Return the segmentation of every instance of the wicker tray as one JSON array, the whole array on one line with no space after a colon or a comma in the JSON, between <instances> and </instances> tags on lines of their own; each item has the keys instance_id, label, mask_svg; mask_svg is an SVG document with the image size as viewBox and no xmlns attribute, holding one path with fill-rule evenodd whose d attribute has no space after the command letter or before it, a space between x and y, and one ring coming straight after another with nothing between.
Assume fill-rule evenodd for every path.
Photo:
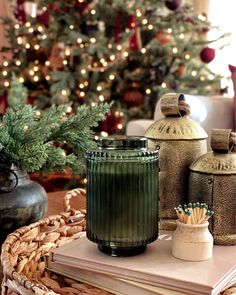
<instances>
[{"instance_id":1,"label":"wicker tray","mask_svg":"<svg viewBox=\"0 0 236 295\"><path fill-rule=\"evenodd\" d=\"M66 193L63 204L65 212L59 215L54 215L27 226L21 228L9 235L2 246L1 261L3 268L2 295L29 295L33 294L42 295L53 295L57 294L68 295L80 294L107 295L111 293L77 281L58 275L52 273L45 269L45 265L44 256L49 254L50 249L54 248L72 241L79 238L85 234L86 223L85 219L86 215L86 210L76 210L70 207L70 201L71 197L77 197L85 194L84 189L75 189ZM223 295L236 295L236 286L224 291Z\"/></svg>"},{"instance_id":2,"label":"wicker tray","mask_svg":"<svg viewBox=\"0 0 236 295\"><path fill-rule=\"evenodd\" d=\"M58 275L52 273L45 269L45 265L44 256L49 254L50 249L70 242L75 239L79 238L85 234L86 221L85 220L85 210L76 210L71 208L70 203L71 197L77 197L85 194L84 189L76 189L67 192L64 198L64 213L48 217L41 220L28 226L23 227L10 234L2 245L1 261L3 269L2 294L7 295L13 295L17 294L28 295L32 294L45 295L50 295L61 294L65 295L84 294L95 294L106 295L111 293L77 281Z\"/></svg>"}]
</instances>

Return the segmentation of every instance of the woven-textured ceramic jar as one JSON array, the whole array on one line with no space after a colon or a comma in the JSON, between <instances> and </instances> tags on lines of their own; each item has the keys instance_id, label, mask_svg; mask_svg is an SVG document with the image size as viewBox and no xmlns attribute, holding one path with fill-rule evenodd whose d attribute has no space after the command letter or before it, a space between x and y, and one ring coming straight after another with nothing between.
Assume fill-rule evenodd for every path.
<instances>
[{"instance_id":1,"label":"woven-textured ceramic jar","mask_svg":"<svg viewBox=\"0 0 236 295\"><path fill-rule=\"evenodd\" d=\"M166 230L174 230L176 227L176 215L173 209L176 206L180 204L187 203L189 172L189 165L201 155L207 152L207 145L206 141L207 135L201 126L196 122L188 118L189 111L189 107L186 102L183 94L166 94L161 99L161 111L165 117L154 122L145 133L145 136L150 140L154 147L159 149L159 162L160 170L159 177L160 219L160 228Z\"/></svg>"},{"instance_id":2,"label":"woven-textured ceramic jar","mask_svg":"<svg viewBox=\"0 0 236 295\"><path fill-rule=\"evenodd\" d=\"M203 155L193 162L190 167L189 190L189 202L194 202L198 201L207 203L212 207L214 214L210 222L210 230L213 235L215 244L224 245L236 245L236 154L233 150L234 147L231 130L225 129L212 129L211 145L214 152L209 152Z\"/></svg>"}]
</instances>

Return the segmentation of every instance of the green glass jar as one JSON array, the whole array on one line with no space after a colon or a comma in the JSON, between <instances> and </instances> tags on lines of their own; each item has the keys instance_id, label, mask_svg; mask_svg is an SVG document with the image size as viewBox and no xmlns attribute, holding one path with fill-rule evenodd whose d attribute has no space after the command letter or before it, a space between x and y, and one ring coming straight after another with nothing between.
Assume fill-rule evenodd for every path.
<instances>
[{"instance_id":1,"label":"green glass jar","mask_svg":"<svg viewBox=\"0 0 236 295\"><path fill-rule=\"evenodd\" d=\"M141 253L146 249L146 245L157 239L158 235L158 173L159 169L158 162L158 151L148 150L147 146L148 142L146 138L132 137L102 138L98 140L98 149L86 153L87 162L87 238L92 241L98 244L99 250L112 256L131 256Z\"/></svg>"}]
</instances>

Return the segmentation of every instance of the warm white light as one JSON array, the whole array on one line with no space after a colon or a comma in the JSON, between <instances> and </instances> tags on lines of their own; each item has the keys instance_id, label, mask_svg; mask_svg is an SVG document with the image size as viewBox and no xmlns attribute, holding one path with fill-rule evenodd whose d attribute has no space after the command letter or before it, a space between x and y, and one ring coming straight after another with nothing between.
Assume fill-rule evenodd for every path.
<instances>
[{"instance_id":1,"label":"warm white light","mask_svg":"<svg viewBox=\"0 0 236 295\"><path fill-rule=\"evenodd\" d=\"M47 7L45 5L42 9L44 12L47 11Z\"/></svg>"},{"instance_id":2,"label":"warm white light","mask_svg":"<svg viewBox=\"0 0 236 295\"><path fill-rule=\"evenodd\" d=\"M117 127L120 131L123 127L123 126L120 122L117 126Z\"/></svg>"},{"instance_id":3,"label":"warm white light","mask_svg":"<svg viewBox=\"0 0 236 295\"><path fill-rule=\"evenodd\" d=\"M88 86L89 82L88 84L88 81L84 81L84 85L87 86Z\"/></svg>"},{"instance_id":4,"label":"warm white light","mask_svg":"<svg viewBox=\"0 0 236 295\"><path fill-rule=\"evenodd\" d=\"M25 26L29 28L31 25L31 23L30 22L26 22L25 25Z\"/></svg>"},{"instance_id":5,"label":"warm white light","mask_svg":"<svg viewBox=\"0 0 236 295\"><path fill-rule=\"evenodd\" d=\"M112 44L109 43L108 46L109 50L110 49L112 48Z\"/></svg>"},{"instance_id":6,"label":"warm white light","mask_svg":"<svg viewBox=\"0 0 236 295\"><path fill-rule=\"evenodd\" d=\"M122 46L121 45L117 45L117 50L120 50L118 51L122 50Z\"/></svg>"},{"instance_id":7,"label":"warm white light","mask_svg":"<svg viewBox=\"0 0 236 295\"><path fill-rule=\"evenodd\" d=\"M168 28L167 31L168 33L172 33L172 28Z\"/></svg>"},{"instance_id":8,"label":"warm white light","mask_svg":"<svg viewBox=\"0 0 236 295\"><path fill-rule=\"evenodd\" d=\"M81 69L81 74L86 74L86 69Z\"/></svg>"},{"instance_id":9,"label":"warm white light","mask_svg":"<svg viewBox=\"0 0 236 295\"><path fill-rule=\"evenodd\" d=\"M93 9L89 12L93 15L97 14L96 13L96 10L94 9Z\"/></svg>"},{"instance_id":10,"label":"warm white light","mask_svg":"<svg viewBox=\"0 0 236 295\"><path fill-rule=\"evenodd\" d=\"M9 81L4 81L4 85L5 87L9 87L10 84Z\"/></svg>"},{"instance_id":11,"label":"warm white light","mask_svg":"<svg viewBox=\"0 0 236 295\"><path fill-rule=\"evenodd\" d=\"M36 113L36 116L40 117L41 116L41 112L40 111L36 111L35 115Z\"/></svg>"},{"instance_id":12,"label":"warm white light","mask_svg":"<svg viewBox=\"0 0 236 295\"><path fill-rule=\"evenodd\" d=\"M83 83L80 83L79 86L79 88L83 89L85 86Z\"/></svg>"},{"instance_id":13,"label":"warm white light","mask_svg":"<svg viewBox=\"0 0 236 295\"><path fill-rule=\"evenodd\" d=\"M21 65L21 61L20 60L16 60L15 64L18 66L20 66Z\"/></svg>"},{"instance_id":14,"label":"warm white light","mask_svg":"<svg viewBox=\"0 0 236 295\"><path fill-rule=\"evenodd\" d=\"M110 58L111 61L114 61L115 59L115 55L111 55Z\"/></svg>"},{"instance_id":15,"label":"warm white light","mask_svg":"<svg viewBox=\"0 0 236 295\"><path fill-rule=\"evenodd\" d=\"M17 30L20 28L19 24L15 24L14 28Z\"/></svg>"},{"instance_id":16,"label":"warm white light","mask_svg":"<svg viewBox=\"0 0 236 295\"><path fill-rule=\"evenodd\" d=\"M5 69L3 72L2 70L2 75L5 76L7 76L8 73Z\"/></svg>"},{"instance_id":17,"label":"warm white light","mask_svg":"<svg viewBox=\"0 0 236 295\"><path fill-rule=\"evenodd\" d=\"M68 56L71 54L70 49L66 49L65 51L65 55Z\"/></svg>"},{"instance_id":18,"label":"warm white light","mask_svg":"<svg viewBox=\"0 0 236 295\"><path fill-rule=\"evenodd\" d=\"M114 80L115 78L114 74L110 74L109 77L110 80Z\"/></svg>"},{"instance_id":19,"label":"warm white light","mask_svg":"<svg viewBox=\"0 0 236 295\"><path fill-rule=\"evenodd\" d=\"M62 156L66 156L66 152L64 150L61 152Z\"/></svg>"},{"instance_id":20,"label":"warm white light","mask_svg":"<svg viewBox=\"0 0 236 295\"><path fill-rule=\"evenodd\" d=\"M39 70L39 67L38 66L34 66L33 69L35 72Z\"/></svg>"},{"instance_id":21,"label":"warm white light","mask_svg":"<svg viewBox=\"0 0 236 295\"><path fill-rule=\"evenodd\" d=\"M85 92L81 91L80 93L80 97L84 97L85 96Z\"/></svg>"},{"instance_id":22,"label":"warm white light","mask_svg":"<svg viewBox=\"0 0 236 295\"><path fill-rule=\"evenodd\" d=\"M148 27L149 30L153 30L154 26L151 24L149 24Z\"/></svg>"},{"instance_id":23,"label":"warm white light","mask_svg":"<svg viewBox=\"0 0 236 295\"><path fill-rule=\"evenodd\" d=\"M82 39L80 38L78 38L77 41L77 43L80 43L78 44L82 43Z\"/></svg>"},{"instance_id":24,"label":"warm white light","mask_svg":"<svg viewBox=\"0 0 236 295\"><path fill-rule=\"evenodd\" d=\"M180 39L184 39L185 36L182 32L179 36Z\"/></svg>"},{"instance_id":25,"label":"warm white light","mask_svg":"<svg viewBox=\"0 0 236 295\"><path fill-rule=\"evenodd\" d=\"M190 54L186 54L185 57L185 59L189 60L190 58Z\"/></svg>"},{"instance_id":26,"label":"warm white light","mask_svg":"<svg viewBox=\"0 0 236 295\"><path fill-rule=\"evenodd\" d=\"M178 53L178 48L176 47L175 46L172 50L172 51L174 54Z\"/></svg>"},{"instance_id":27,"label":"warm white light","mask_svg":"<svg viewBox=\"0 0 236 295\"><path fill-rule=\"evenodd\" d=\"M25 132L29 130L29 126L25 125L23 129L24 129Z\"/></svg>"},{"instance_id":28,"label":"warm white light","mask_svg":"<svg viewBox=\"0 0 236 295\"><path fill-rule=\"evenodd\" d=\"M104 131L102 131L101 134L102 137L107 137L108 135L108 133Z\"/></svg>"},{"instance_id":29,"label":"warm white light","mask_svg":"<svg viewBox=\"0 0 236 295\"><path fill-rule=\"evenodd\" d=\"M99 99L102 103L103 102L105 98L104 97L103 95L99 95Z\"/></svg>"},{"instance_id":30,"label":"warm white light","mask_svg":"<svg viewBox=\"0 0 236 295\"><path fill-rule=\"evenodd\" d=\"M35 50L38 50L40 47L39 43L38 45L37 43L34 47Z\"/></svg>"},{"instance_id":31,"label":"warm white light","mask_svg":"<svg viewBox=\"0 0 236 295\"><path fill-rule=\"evenodd\" d=\"M90 42L92 43L96 43L96 39L94 38L90 38Z\"/></svg>"},{"instance_id":32,"label":"warm white light","mask_svg":"<svg viewBox=\"0 0 236 295\"><path fill-rule=\"evenodd\" d=\"M46 61L45 64L46 66L50 66L50 61Z\"/></svg>"},{"instance_id":33,"label":"warm white light","mask_svg":"<svg viewBox=\"0 0 236 295\"><path fill-rule=\"evenodd\" d=\"M194 72L193 70L191 74L194 78L197 74L197 73L194 69Z\"/></svg>"},{"instance_id":34,"label":"warm white light","mask_svg":"<svg viewBox=\"0 0 236 295\"><path fill-rule=\"evenodd\" d=\"M29 75L34 76L34 71L33 70L29 70Z\"/></svg>"},{"instance_id":35,"label":"warm white light","mask_svg":"<svg viewBox=\"0 0 236 295\"><path fill-rule=\"evenodd\" d=\"M63 89L61 92L61 93L63 96L67 96L68 92L67 94L67 90Z\"/></svg>"},{"instance_id":36,"label":"warm white light","mask_svg":"<svg viewBox=\"0 0 236 295\"><path fill-rule=\"evenodd\" d=\"M68 63L68 61L67 60L63 60L63 65L67 65Z\"/></svg>"},{"instance_id":37,"label":"warm white light","mask_svg":"<svg viewBox=\"0 0 236 295\"><path fill-rule=\"evenodd\" d=\"M102 88L99 84L97 87L97 91L101 91L102 89Z\"/></svg>"},{"instance_id":38,"label":"warm white light","mask_svg":"<svg viewBox=\"0 0 236 295\"><path fill-rule=\"evenodd\" d=\"M142 22L143 25L145 25L149 22L148 21L147 19L143 19ZM135 28L135 25L134 26Z\"/></svg>"},{"instance_id":39,"label":"warm white light","mask_svg":"<svg viewBox=\"0 0 236 295\"><path fill-rule=\"evenodd\" d=\"M166 88L167 86L165 82L164 81L161 85L162 88Z\"/></svg>"},{"instance_id":40,"label":"warm white light","mask_svg":"<svg viewBox=\"0 0 236 295\"><path fill-rule=\"evenodd\" d=\"M137 17L141 17L142 15L141 11L140 10L136 10L136 15Z\"/></svg>"},{"instance_id":41,"label":"warm white light","mask_svg":"<svg viewBox=\"0 0 236 295\"><path fill-rule=\"evenodd\" d=\"M206 16L202 14L199 14L198 17L199 20L204 21L206 20Z\"/></svg>"},{"instance_id":42,"label":"warm white light","mask_svg":"<svg viewBox=\"0 0 236 295\"><path fill-rule=\"evenodd\" d=\"M147 52L146 48L142 48L141 51L142 54L145 54Z\"/></svg>"},{"instance_id":43,"label":"warm white light","mask_svg":"<svg viewBox=\"0 0 236 295\"><path fill-rule=\"evenodd\" d=\"M48 82L51 78L49 75L46 75L45 78Z\"/></svg>"},{"instance_id":44,"label":"warm white light","mask_svg":"<svg viewBox=\"0 0 236 295\"><path fill-rule=\"evenodd\" d=\"M124 58L128 57L129 53L125 51L124 53L123 51L123 57L126 57Z\"/></svg>"},{"instance_id":45,"label":"warm white light","mask_svg":"<svg viewBox=\"0 0 236 295\"><path fill-rule=\"evenodd\" d=\"M3 66L7 67L9 65L8 61L4 61L3 64Z\"/></svg>"},{"instance_id":46,"label":"warm white light","mask_svg":"<svg viewBox=\"0 0 236 295\"><path fill-rule=\"evenodd\" d=\"M71 105L70 107L69 105L66 110L67 113L71 113L72 109Z\"/></svg>"},{"instance_id":47,"label":"warm white light","mask_svg":"<svg viewBox=\"0 0 236 295\"><path fill-rule=\"evenodd\" d=\"M200 80L203 81L205 80L205 77L204 76L200 76Z\"/></svg>"},{"instance_id":48,"label":"warm white light","mask_svg":"<svg viewBox=\"0 0 236 295\"><path fill-rule=\"evenodd\" d=\"M149 89L146 89L145 93L146 91L146 94L150 94L151 93L151 89L147 88Z\"/></svg>"},{"instance_id":49,"label":"warm white light","mask_svg":"<svg viewBox=\"0 0 236 295\"><path fill-rule=\"evenodd\" d=\"M33 33L34 31L34 30L31 26L29 29L28 27L28 31L29 33Z\"/></svg>"},{"instance_id":50,"label":"warm white light","mask_svg":"<svg viewBox=\"0 0 236 295\"><path fill-rule=\"evenodd\" d=\"M46 33L45 35L44 33L41 37L41 39L45 40L47 37Z\"/></svg>"},{"instance_id":51,"label":"warm white light","mask_svg":"<svg viewBox=\"0 0 236 295\"><path fill-rule=\"evenodd\" d=\"M37 28L38 31L41 32L43 31L43 27L39 25Z\"/></svg>"},{"instance_id":52,"label":"warm white light","mask_svg":"<svg viewBox=\"0 0 236 295\"><path fill-rule=\"evenodd\" d=\"M19 44L20 46L23 42L23 41L22 37L18 36L17 39L18 46Z\"/></svg>"},{"instance_id":53,"label":"warm white light","mask_svg":"<svg viewBox=\"0 0 236 295\"><path fill-rule=\"evenodd\" d=\"M29 49L31 47L29 43L28 42L25 46L26 49Z\"/></svg>"},{"instance_id":54,"label":"warm white light","mask_svg":"<svg viewBox=\"0 0 236 295\"><path fill-rule=\"evenodd\" d=\"M33 79L35 82L39 81L39 77L38 76L34 76Z\"/></svg>"},{"instance_id":55,"label":"warm white light","mask_svg":"<svg viewBox=\"0 0 236 295\"><path fill-rule=\"evenodd\" d=\"M19 79L20 83L24 83L24 78L23 77L19 77Z\"/></svg>"},{"instance_id":56,"label":"warm white light","mask_svg":"<svg viewBox=\"0 0 236 295\"><path fill-rule=\"evenodd\" d=\"M97 103L93 102L91 104L92 107L96 106L96 104Z\"/></svg>"},{"instance_id":57,"label":"warm white light","mask_svg":"<svg viewBox=\"0 0 236 295\"><path fill-rule=\"evenodd\" d=\"M72 31L74 29L74 25L70 25L69 27Z\"/></svg>"}]
</instances>

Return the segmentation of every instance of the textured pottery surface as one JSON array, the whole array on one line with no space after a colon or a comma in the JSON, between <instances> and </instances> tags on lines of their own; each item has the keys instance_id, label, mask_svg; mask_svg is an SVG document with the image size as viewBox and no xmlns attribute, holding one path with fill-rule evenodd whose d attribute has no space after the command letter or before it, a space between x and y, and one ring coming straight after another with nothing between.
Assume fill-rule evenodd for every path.
<instances>
[{"instance_id":1,"label":"textured pottery surface","mask_svg":"<svg viewBox=\"0 0 236 295\"><path fill-rule=\"evenodd\" d=\"M205 222L204 224L195 225L183 223L177 220L176 223L177 227L172 236L172 255L178 258L189 261L201 261L209 259L212 257L213 245L213 238L211 234L208 229L209 222Z\"/></svg>"},{"instance_id":2,"label":"textured pottery surface","mask_svg":"<svg viewBox=\"0 0 236 295\"><path fill-rule=\"evenodd\" d=\"M211 219L209 228L214 238L214 243L220 245L236 245L236 152L228 152L227 144L218 145L217 141L215 147L215 139L213 143L214 152L210 152L200 157L190 165L189 192L189 202L196 202L197 199L200 202L204 202L211 206L214 211L214 215ZM221 130L221 133L225 132L228 141L228 130Z\"/></svg>"},{"instance_id":3,"label":"textured pottery surface","mask_svg":"<svg viewBox=\"0 0 236 295\"><path fill-rule=\"evenodd\" d=\"M206 142L207 134L199 124L185 116L181 117L178 105L179 99L184 99L183 94L167 95L162 97L161 103L161 107L164 115L171 115L171 117L166 117L155 122L151 125L145 133L145 135L150 141L153 148L159 148L159 164L160 168L159 177L160 218L160 228L166 230L174 230L176 227L176 215L173 208L180 204L187 203L188 194L189 168L190 164L203 154L207 152L207 144Z\"/></svg>"},{"instance_id":4,"label":"textured pottery surface","mask_svg":"<svg viewBox=\"0 0 236 295\"><path fill-rule=\"evenodd\" d=\"M3 192L0 192L0 225L1 231L0 238L2 242L5 239L7 235L22 226L27 225L39 220L44 216L47 209L47 195L43 187L37 183L33 181L31 181L27 173L23 173L20 171L16 170L14 171L15 175L10 172L7 178L2 175L1 180L5 181L0 181L1 185L0 188ZM16 186L16 174L18 181ZM7 187L10 188L8 191Z\"/></svg>"}]
</instances>

